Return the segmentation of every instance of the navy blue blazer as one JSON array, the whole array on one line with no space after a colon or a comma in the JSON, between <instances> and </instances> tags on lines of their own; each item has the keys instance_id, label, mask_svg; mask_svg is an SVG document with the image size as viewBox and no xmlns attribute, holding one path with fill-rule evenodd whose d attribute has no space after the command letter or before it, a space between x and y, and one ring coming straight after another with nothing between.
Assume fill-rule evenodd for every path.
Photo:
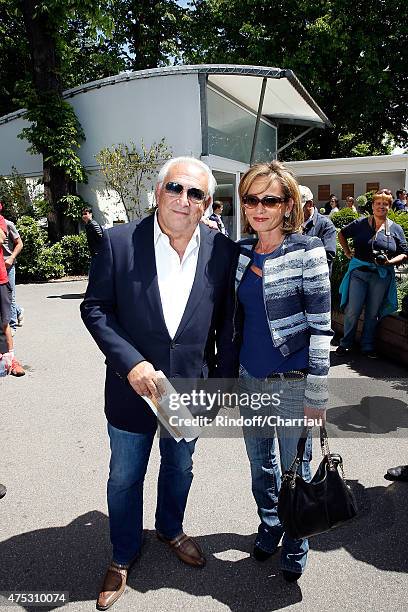
<instances>
[{"instance_id":1,"label":"navy blue blazer","mask_svg":"<svg viewBox=\"0 0 408 612\"><path fill-rule=\"evenodd\" d=\"M322 240L326 253L327 260L329 267L329 273L331 274L333 262L336 255L336 229L331 219L319 213L317 209L315 208L313 217L307 222L303 230L303 235L316 236Z\"/></svg>"},{"instance_id":2,"label":"navy blue blazer","mask_svg":"<svg viewBox=\"0 0 408 612\"><path fill-rule=\"evenodd\" d=\"M126 376L136 364L146 360L170 378L237 377L238 353L233 347L234 277L239 247L228 238L200 223L200 245L196 273L192 288L181 322L173 339L169 335L164 319L159 292L154 249L154 217L150 216L139 223L135 222L118 226L105 231L98 254L92 263L88 287L80 308L83 321L106 358L105 411L109 423L120 429L133 432L153 431L157 425L155 417L146 403L130 386Z\"/></svg>"}]
</instances>

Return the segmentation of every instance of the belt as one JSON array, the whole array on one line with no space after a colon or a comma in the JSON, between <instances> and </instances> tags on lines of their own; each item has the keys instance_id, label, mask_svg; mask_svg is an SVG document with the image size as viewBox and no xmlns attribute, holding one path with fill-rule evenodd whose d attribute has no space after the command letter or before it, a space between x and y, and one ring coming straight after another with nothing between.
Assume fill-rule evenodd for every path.
<instances>
[{"instance_id":1,"label":"belt","mask_svg":"<svg viewBox=\"0 0 408 612\"><path fill-rule=\"evenodd\" d=\"M265 381L278 379L283 380L301 380L305 379L308 373L308 368L303 368L305 369L288 371L283 373L272 373L265 377Z\"/></svg>"}]
</instances>

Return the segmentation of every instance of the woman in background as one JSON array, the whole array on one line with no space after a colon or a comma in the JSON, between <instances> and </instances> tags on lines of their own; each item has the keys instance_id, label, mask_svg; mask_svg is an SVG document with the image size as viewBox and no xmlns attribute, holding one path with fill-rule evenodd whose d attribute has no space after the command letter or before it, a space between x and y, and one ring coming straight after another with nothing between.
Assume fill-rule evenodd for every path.
<instances>
[{"instance_id":1,"label":"woman in background","mask_svg":"<svg viewBox=\"0 0 408 612\"><path fill-rule=\"evenodd\" d=\"M408 251L407 244L402 227L386 217L392 204L392 196L390 190L382 190L374 195L372 205L373 215L355 220L343 228L338 234L339 242L346 256L351 260L346 274L340 286L341 307L345 308L344 335L336 352L344 356L352 350L359 318L364 306L365 311L363 328L361 338L361 353L370 358L377 358L374 345L376 327L381 318L396 311L398 306L394 266L404 261L407 257ZM348 243L348 239L353 239L353 253Z\"/></svg>"}]
</instances>

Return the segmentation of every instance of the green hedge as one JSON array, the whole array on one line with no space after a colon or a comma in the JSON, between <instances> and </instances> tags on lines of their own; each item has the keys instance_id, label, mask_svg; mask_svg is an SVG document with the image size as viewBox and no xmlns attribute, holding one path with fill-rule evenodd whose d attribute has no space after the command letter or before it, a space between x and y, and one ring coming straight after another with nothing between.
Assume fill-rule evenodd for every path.
<instances>
[{"instance_id":1,"label":"green hedge","mask_svg":"<svg viewBox=\"0 0 408 612\"><path fill-rule=\"evenodd\" d=\"M404 232L405 236L408 242L408 213L406 212L398 212L390 211L388 215L389 218L400 225L402 228Z\"/></svg>"},{"instance_id":2,"label":"green hedge","mask_svg":"<svg viewBox=\"0 0 408 612\"><path fill-rule=\"evenodd\" d=\"M76 275L87 274L90 263L90 255L86 238L86 234L84 232L78 235L72 235L64 236L59 244L61 245L63 254L63 261L65 269L65 273L68 275Z\"/></svg>"},{"instance_id":3,"label":"green hedge","mask_svg":"<svg viewBox=\"0 0 408 612\"><path fill-rule=\"evenodd\" d=\"M357 212L353 212L352 208L342 208L339 212L333 214L330 218L333 223L337 229L341 229L353 221L361 216Z\"/></svg>"},{"instance_id":4,"label":"green hedge","mask_svg":"<svg viewBox=\"0 0 408 612\"><path fill-rule=\"evenodd\" d=\"M59 242L51 246L47 243L47 233L40 228L36 220L31 217L26 216L20 218L17 223L17 228L24 243L24 247L18 258L17 276L19 281L42 281L59 278L68 275L77 275L86 274L89 267L90 257L85 234L66 236Z\"/></svg>"},{"instance_id":5,"label":"green hedge","mask_svg":"<svg viewBox=\"0 0 408 612\"><path fill-rule=\"evenodd\" d=\"M340 305L339 287L347 270L349 263L349 259L344 255L343 251L337 242L336 249L336 256L332 266L331 285L332 307L338 309Z\"/></svg>"}]
</instances>

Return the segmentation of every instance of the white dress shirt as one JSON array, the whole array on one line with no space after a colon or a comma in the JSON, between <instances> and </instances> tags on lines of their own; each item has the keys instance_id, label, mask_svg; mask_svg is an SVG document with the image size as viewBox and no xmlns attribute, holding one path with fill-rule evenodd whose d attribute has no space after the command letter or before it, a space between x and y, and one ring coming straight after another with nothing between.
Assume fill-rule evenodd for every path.
<instances>
[{"instance_id":1,"label":"white dress shirt","mask_svg":"<svg viewBox=\"0 0 408 612\"><path fill-rule=\"evenodd\" d=\"M156 211L154 222L154 246L159 290L164 318L170 337L174 338L187 304L195 276L200 244L200 231L198 225L191 238L181 261L179 255L171 245L168 236L163 233L159 225Z\"/></svg>"}]
</instances>

